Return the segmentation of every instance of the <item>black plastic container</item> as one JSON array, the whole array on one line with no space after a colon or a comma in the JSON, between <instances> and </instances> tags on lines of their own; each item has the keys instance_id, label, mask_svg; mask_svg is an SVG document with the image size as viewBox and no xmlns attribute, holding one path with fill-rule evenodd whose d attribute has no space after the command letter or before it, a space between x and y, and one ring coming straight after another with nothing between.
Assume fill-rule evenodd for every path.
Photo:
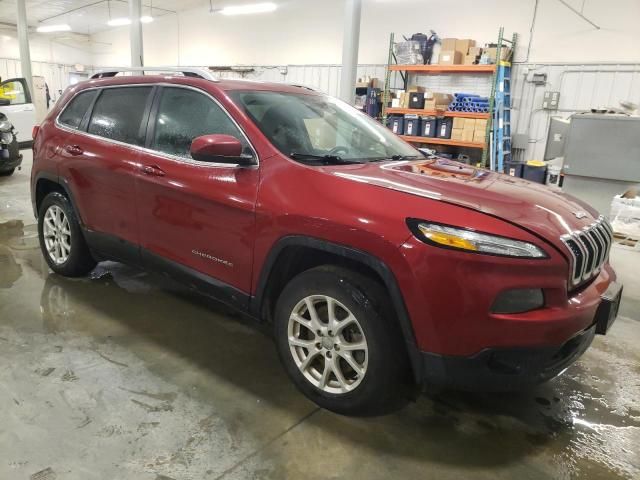
<instances>
[{"instance_id":1,"label":"black plastic container","mask_svg":"<svg viewBox=\"0 0 640 480\"><path fill-rule=\"evenodd\" d=\"M451 133L453 122L453 117L437 117L437 138L443 138L447 139L451 138Z\"/></svg>"},{"instance_id":2,"label":"black plastic container","mask_svg":"<svg viewBox=\"0 0 640 480\"><path fill-rule=\"evenodd\" d=\"M400 135L404 134L404 117L400 115L392 115L387 118L387 127L394 133Z\"/></svg>"},{"instance_id":3,"label":"black plastic container","mask_svg":"<svg viewBox=\"0 0 640 480\"><path fill-rule=\"evenodd\" d=\"M523 175L524 163L511 161L505 161L503 167L503 172L511 176L521 178Z\"/></svg>"},{"instance_id":4,"label":"black plastic container","mask_svg":"<svg viewBox=\"0 0 640 480\"><path fill-rule=\"evenodd\" d=\"M546 177L546 172L547 168L546 165L542 166L534 166L525 164L523 170L523 178L534 182L544 184Z\"/></svg>"},{"instance_id":5,"label":"black plastic container","mask_svg":"<svg viewBox=\"0 0 640 480\"><path fill-rule=\"evenodd\" d=\"M412 136L416 136L420 135L421 131L421 118L417 115L413 114L409 114L404 116L404 135Z\"/></svg>"},{"instance_id":6,"label":"black plastic container","mask_svg":"<svg viewBox=\"0 0 640 480\"><path fill-rule=\"evenodd\" d=\"M423 109L424 107L425 102L424 93L422 92L410 92L409 95L409 108L416 109Z\"/></svg>"},{"instance_id":7,"label":"black plastic container","mask_svg":"<svg viewBox=\"0 0 640 480\"><path fill-rule=\"evenodd\" d=\"M421 131L420 136L427 137L435 137L437 128L437 120L435 116L423 116L422 119Z\"/></svg>"}]
</instances>

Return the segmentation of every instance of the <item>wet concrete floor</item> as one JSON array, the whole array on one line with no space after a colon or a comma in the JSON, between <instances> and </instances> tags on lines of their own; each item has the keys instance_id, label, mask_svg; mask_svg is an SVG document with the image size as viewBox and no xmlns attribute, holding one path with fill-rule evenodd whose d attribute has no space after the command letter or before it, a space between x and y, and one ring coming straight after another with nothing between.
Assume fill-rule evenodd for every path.
<instances>
[{"instance_id":1,"label":"wet concrete floor","mask_svg":"<svg viewBox=\"0 0 640 480\"><path fill-rule=\"evenodd\" d=\"M239 320L234 313L161 278L115 263L101 263L87 279L65 279L49 272L37 246L37 236L29 198L30 153L26 152L25 169L8 178L0 178L0 478L42 480L65 479L134 479L138 480L334 478L369 479L545 479L640 479L640 309L640 253L615 247L611 258L626 286L622 314L607 337L598 337L583 358L555 380L526 392L492 395L445 393L422 397L398 413L379 418L345 418L317 408L296 391L280 367L271 341L263 332Z\"/></svg>"}]
</instances>

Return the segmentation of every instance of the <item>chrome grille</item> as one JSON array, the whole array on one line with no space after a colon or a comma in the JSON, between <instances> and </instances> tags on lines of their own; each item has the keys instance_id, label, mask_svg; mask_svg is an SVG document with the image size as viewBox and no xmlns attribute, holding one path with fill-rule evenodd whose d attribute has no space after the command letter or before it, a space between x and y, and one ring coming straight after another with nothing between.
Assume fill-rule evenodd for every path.
<instances>
[{"instance_id":1,"label":"chrome grille","mask_svg":"<svg viewBox=\"0 0 640 480\"><path fill-rule=\"evenodd\" d=\"M571 277L570 282L572 287L576 286L588 280L598 274L602 266L607 259L613 240L613 231L607 220L601 215L596 222L584 228L562 236L561 239L566 246L571 256Z\"/></svg>"}]
</instances>

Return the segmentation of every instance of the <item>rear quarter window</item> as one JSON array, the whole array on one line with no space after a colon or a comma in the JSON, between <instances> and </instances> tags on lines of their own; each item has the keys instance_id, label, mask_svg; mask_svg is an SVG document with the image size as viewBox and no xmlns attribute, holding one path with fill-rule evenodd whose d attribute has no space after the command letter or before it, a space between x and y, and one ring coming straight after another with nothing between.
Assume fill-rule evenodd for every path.
<instances>
[{"instance_id":1,"label":"rear quarter window","mask_svg":"<svg viewBox=\"0 0 640 480\"><path fill-rule=\"evenodd\" d=\"M79 127L86 113L97 93L96 90L81 92L72 99L63 111L58 120L60 124L76 129Z\"/></svg>"}]
</instances>

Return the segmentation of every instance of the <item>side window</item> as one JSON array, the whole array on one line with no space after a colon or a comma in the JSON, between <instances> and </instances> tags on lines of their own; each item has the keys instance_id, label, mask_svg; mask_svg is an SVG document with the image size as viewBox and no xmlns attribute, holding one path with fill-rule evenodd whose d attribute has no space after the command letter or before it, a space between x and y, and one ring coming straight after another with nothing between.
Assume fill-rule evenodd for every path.
<instances>
[{"instance_id":1,"label":"side window","mask_svg":"<svg viewBox=\"0 0 640 480\"><path fill-rule=\"evenodd\" d=\"M97 92L96 90L81 92L71 100L62 113L59 118L59 122L64 125L77 129L80 125Z\"/></svg>"},{"instance_id":2,"label":"side window","mask_svg":"<svg viewBox=\"0 0 640 480\"><path fill-rule=\"evenodd\" d=\"M4 100L9 102L8 105L17 105L31 102L26 92L26 88L23 80L15 80L8 80L0 84L0 100Z\"/></svg>"},{"instance_id":3,"label":"side window","mask_svg":"<svg viewBox=\"0 0 640 480\"><path fill-rule=\"evenodd\" d=\"M95 104L88 127L88 133L135 145L144 145L144 131L140 128L147 100L153 87L120 87L118 88L107 88L102 91Z\"/></svg>"},{"instance_id":4,"label":"side window","mask_svg":"<svg viewBox=\"0 0 640 480\"><path fill-rule=\"evenodd\" d=\"M190 147L194 138L209 134L225 134L234 136L241 141L244 147L244 153L251 154L251 150L245 138L223 109L205 95L190 89L165 87L162 92L151 147L155 150L186 158L191 158Z\"/></svg>"}]
</instances>

